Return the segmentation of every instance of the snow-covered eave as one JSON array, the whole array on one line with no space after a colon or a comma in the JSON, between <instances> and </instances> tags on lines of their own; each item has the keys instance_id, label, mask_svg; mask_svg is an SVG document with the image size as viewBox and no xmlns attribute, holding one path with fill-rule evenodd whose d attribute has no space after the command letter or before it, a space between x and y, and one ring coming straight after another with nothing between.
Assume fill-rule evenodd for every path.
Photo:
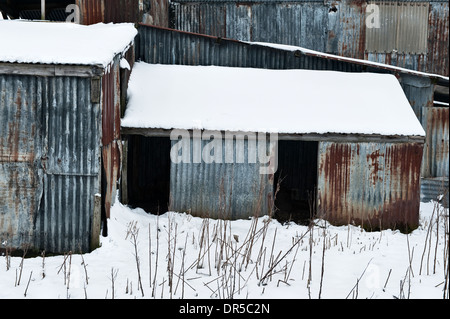
<instances>
[{"instance_id":1,"label":"snow-covered eave","mask_svg":"<svg viewBox=\"0 0 450 319\"><path fill-rule=\"evenodd\" d=\"M102 76L110 72L111 66L115 63L116 57L120 61L124 58L126 53L134 44L134 40L127 45L123 51L118 53L107 63L102 62L84 63L38 63L15 61L0 61L0 74L28 75L43 76L65 76L88 77L95 77Z\"/></svg>"},{"instance_id":2,"label":"snow-covered eave","mask_svg":"<svg viewBox=\"0 0 450 319\"><path fill-rule=\"evenodd\" d=\"M286 51L297 52L304 55L320 57L327 59L331 59L339 61L347 62L379 68L390 71L424 77L440 80L445 82L449 82L449 77L437 74L431 73L422 72L387 64L360 59L351 58L322 52L296 46L263 42L247 42L248 44L253 45L269 47Z\"/></svg>"},{"instance_id":3,"label":"snow-covered eave","mask_svg":"<svg viewBox=\"0 0 450 319\"><path fill-rule=\"evenodd\" d=\"M243 131L216 130L211 128L207 131L220 131L225 138L225 132L243 136L247 134L260 133L276 133L278 140L293 140L325 142L347 142L356 143L360 142L407 143L414 143L425 144L425 135L395 135L397 134L388 135L373 133L375 134L353 133L335 133L331 132L323 133L318 133L314 132L308 133L286 133L274 131L270 132L266 131L259 132ZM199 130L203 133L206 129L191 128L183 127L164 128L154 127L138 127L123 125L121 125L121 135L139 135L149 137L170 137L171 132L174 130L185 130L190 132L191 138L193 130Z\"/></svg>"}]
</instances>

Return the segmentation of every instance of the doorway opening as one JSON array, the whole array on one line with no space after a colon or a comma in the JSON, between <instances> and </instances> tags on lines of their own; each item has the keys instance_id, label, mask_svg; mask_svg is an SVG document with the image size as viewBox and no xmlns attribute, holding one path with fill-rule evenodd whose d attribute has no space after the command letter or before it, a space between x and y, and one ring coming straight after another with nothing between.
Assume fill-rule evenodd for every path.
<instances>
[{"instance_id":1,"label":"doorway opening","mask_svg":"<svg viewBox=\"0 0 450 319\"><path fill-rule=\"evenodd\" d=\"M307 224L315 214L315 205L317 181L318 146L318 142L314 141L284 140L278 141L278 168L275 174L274 179L275 210L274 217L280 222L285 222L292 221L299 224Z\"/></svg>"},{"instance_id":2,"label":"doorway opening","mask_svg":"<svg viewBox=\"0 0 450 319\"><path fill-rule=\"evenodd\" d=\"M168 211L170 189L170 154L171 142L169 137L149 137L138 135L128 135L127 182L128 204L131 207L138 207L144 209L146 212L155 214L164 213Z\"/></svg>"}]
</instances>

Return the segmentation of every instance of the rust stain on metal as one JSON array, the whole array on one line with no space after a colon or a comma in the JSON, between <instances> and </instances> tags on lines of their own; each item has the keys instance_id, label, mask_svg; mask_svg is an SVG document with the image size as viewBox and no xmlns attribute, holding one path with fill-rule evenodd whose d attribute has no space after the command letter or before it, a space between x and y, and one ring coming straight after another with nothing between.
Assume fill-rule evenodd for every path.
<instances>
[{"instance_id":1,"label":"rust stain on metal","mask_svg":"<svg viewBox=\"0 0 450 319\"><path fill-rule=\"evenodd\" d=\"M417 227L420 201L420 171L423 149L423 144L417 143L332 143L324 142L320 147L318 183L318 202L319 214L323 213L330 222L337 225L356 224L371 230L393 228L409 231ZM356 145L359 145L359 155Z\"/></svg>"},{"instance_id":2,"label":"rust stain on metal","mask_svg":"<svg viewBox=\"0 0 450 319\"><path fill-rule=\"evenodd\" d=\"M139 6L139 2L135 0L76 0L80 8L82 19L82 23L86 25L94 24L99 22L110 23L110 22L117 23L128 22L135 23L140 21L140 16L141 12Z\"/></svg>"}]
</instances>

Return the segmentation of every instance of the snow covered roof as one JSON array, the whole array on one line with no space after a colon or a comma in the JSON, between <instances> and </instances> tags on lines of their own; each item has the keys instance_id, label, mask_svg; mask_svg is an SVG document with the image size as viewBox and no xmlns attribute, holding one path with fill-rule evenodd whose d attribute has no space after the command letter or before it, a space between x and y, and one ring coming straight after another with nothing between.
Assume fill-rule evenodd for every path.
<instances>
[{"instance_id":1,"label":"snow covered roof","mask_svg":"<svg viewBox=\"0 0 450 319\"><path fill-rule=\"evenodd\" d=\"M425 132L416 117L397 79L391 74L351 73L331 71L291 70L272 70L249 68L236 68L212 66L195 66L157 65L138 62L134 66L130 79L128 91L129 100L126 111L121 123L122 127L172 129L197 129L260 132L273 132L291 134L323 134L330 133L420 136L425 136Z\"/></svg>"},{"instance_id":2,"label":"snow covered roof","mask_svg":"<svg viewBox=\"0 0 450 319\"><path fill-rule=\"evenodd\" d=\"M2 43L0 47L0 62L21 63L58 64L93 65L101 65L105 67L113 60L116 55L126 50L138 32L132 23L113 24L98 24L86 26L70 23L61 23L18 20L0 20L0 38Z\"/></svg>"}]
</instances>

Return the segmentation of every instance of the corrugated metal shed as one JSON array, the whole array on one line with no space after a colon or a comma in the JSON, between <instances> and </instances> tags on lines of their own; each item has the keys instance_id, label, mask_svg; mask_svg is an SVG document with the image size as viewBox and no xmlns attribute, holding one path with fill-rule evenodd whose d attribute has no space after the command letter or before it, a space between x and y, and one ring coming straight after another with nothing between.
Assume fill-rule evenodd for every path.
<instances>
[{"instance_id":1,"label":"corrugated metal shed","mask_svg":"<svg viewBox=\"0 0 450 319\"><path fill-rule=\"evenodd\" d=\"M124 80L128 81L126 73L122 72L119 66L122 55L129 58L135 56L125 52L117 54L108 66L93 65L5 63L0 63L0 242L4 243L0 249L8 248L15 250L29 248L29 254L44 250L48 253L86 252L98 247L102 219L105 225L119 176L120 162L120 106L121 72ZM134 50L131 42L124 50Z\"/></svg>"},{"instance_id":2,"label":"corrugated metal shed","mask_svg":"<svg viewBox=\"0 0 450 319\"><path fill-rule=\"evenodd\" d=\"M317 203L318 213L327 212L335 223L356 222L372 228L385 227L413 228L417 226L420 188L420 166L422 159L422 145L416 141L361 140L344 141L337 138L331 140L319 139L317 189ZM144 25L140 25L137 46L137 58L149 63L192 65L214 65L236 67L250 67L274 69L297 69L330 70L350 72L376 72L396 74L410 103L420 120L425 108L433 107L433 92L435 82L448 87L448 78L430 74L426 74L361 60L356 60L299 49L297 50L244 42L222 38ZM346 157L338 156L335 151L346 149ZM401 211L408 212L408 218L402 215ZM448 161L448 156L443 155L443 162ZM303 137L310 141L315 139ZM187 173L188 169L180 171Z\"/></svg>"},{"instance_id":3,"label":"corrugated metal shed","mask_svg":"<svg viewBox=\"0 0 450 319\"><path fill-rule=\"evenodd\" d=\"M397 1L329 0L289 0L285 1L257 0L247 1L242 3L235 1L176 0L170 3L172 15L172 27L179 30L254 42L267 42L294 45L347 57L363 59L427 72L449 76L448 52L449 40L448 11L448 2L441 0L418 1L404 0ZM382 23L380 28L370 28L366 26L366 20L372 12L366 12L367 4L378 4Z\"/></svg>"},{"instance_id":4,"label":"corrugated metal shed","mask_svg":"<svg viewBox=\"0 0 450 319\"><path fill-rule=\"evenodd\" d=\"M422 121L423 109L433 107L433 91L436 83L448 87L449 83L448 78L436 75L417 72L382 64L377 64L362 60L348 59L341 57L312 51L276 46L271 47L259 44L254 44L233 40L180 31L143 25L141 23L136 46L137 50L136 54L137 58L150 63L192 65L213 65L237 67L249 67L275 69L296 69L329 70L351 72L378 72L395 74L398 78L409 101L419 120ZM443 165L448 165L448 155L443 154L442 159ZM424 166L428 167L429 158L424 156ZM445 136L444 130L439 133L430 133ZM445 139L444 143L449 143Z\"/></svg>"}]
</instances>

